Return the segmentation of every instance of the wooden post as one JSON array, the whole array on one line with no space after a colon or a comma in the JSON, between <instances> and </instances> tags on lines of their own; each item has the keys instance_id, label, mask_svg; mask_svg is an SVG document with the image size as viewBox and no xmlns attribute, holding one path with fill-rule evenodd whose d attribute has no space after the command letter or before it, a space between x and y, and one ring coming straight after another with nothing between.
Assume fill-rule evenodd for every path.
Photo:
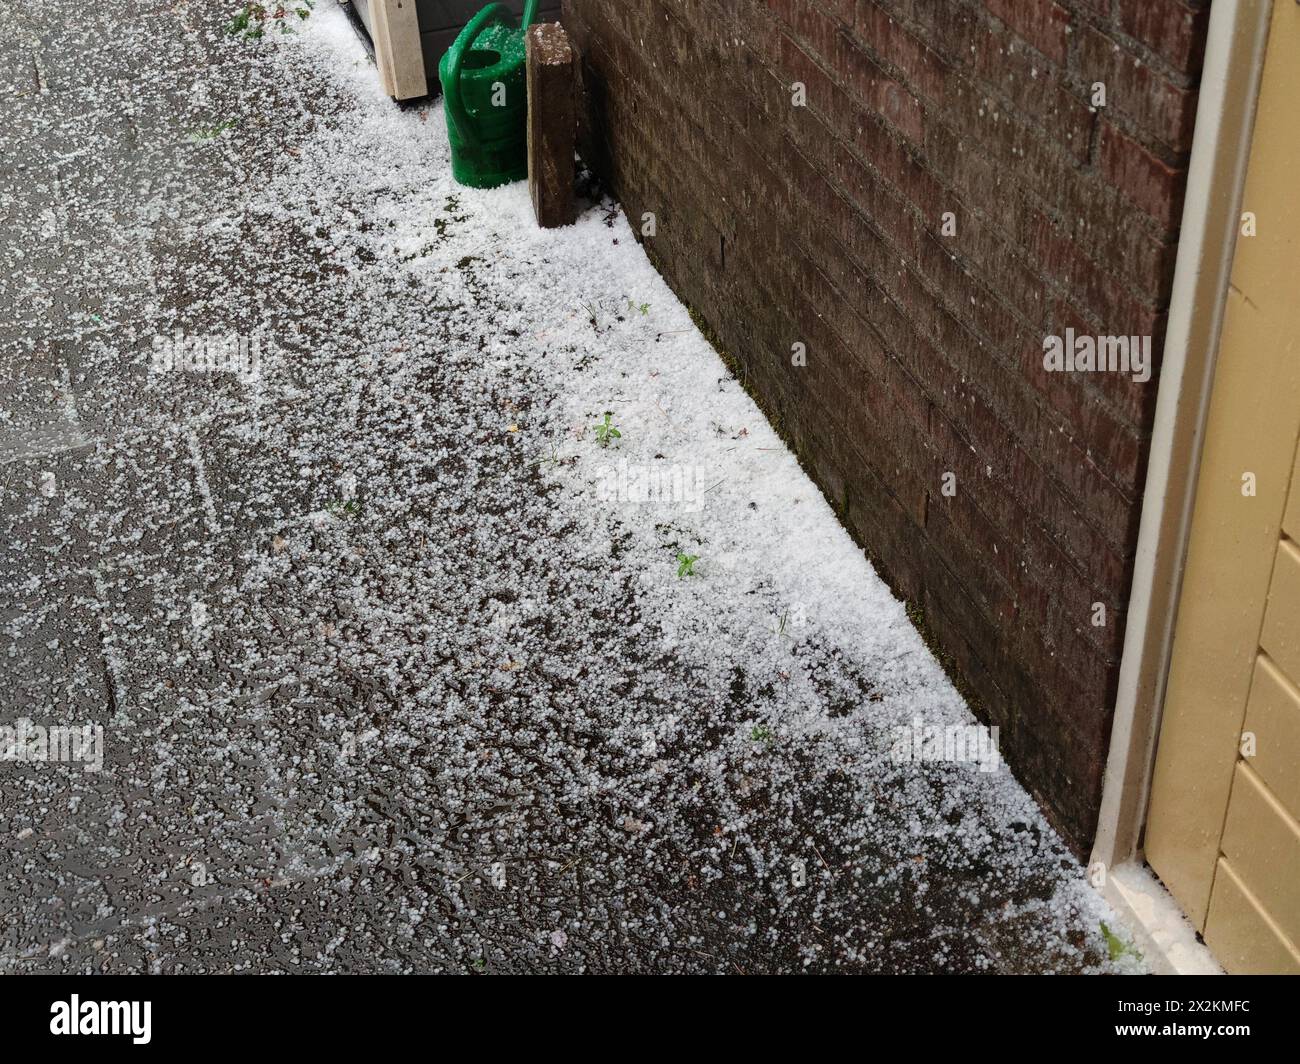
<instances>
[{"instance_id":1,"label":"wooden post","mask_svg":"<svg viewBox=\"0 0 1300 1064\"><path fill-rule=\"evenodd\" d=\"M529 186L537 222L542 229L571 225L575 220L574 180L575 118L573 53L566 33L558 22L531 25L526 35L528 112L527 131Z\"/></svg>"},{"instance_id":2,"label":"wooden post","mask_svg":"<svg viewBox=\"0 0 1300 1064\"><path fill-rule=\"evenodd\" d=\"M416 2L412 0L369 0L369 26L375 53L375 60L383 90L396 100L424 97L429 91L424 63Z\"/></svg>"}]
</instances>

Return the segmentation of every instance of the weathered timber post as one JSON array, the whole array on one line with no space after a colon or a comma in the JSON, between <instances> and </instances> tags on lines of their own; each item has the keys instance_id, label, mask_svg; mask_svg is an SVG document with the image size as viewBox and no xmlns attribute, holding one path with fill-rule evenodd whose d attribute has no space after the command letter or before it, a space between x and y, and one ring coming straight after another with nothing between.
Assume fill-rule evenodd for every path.
<instances>
[{"instance_id":1,"label":"weathered timber post","mask_svg":"<svg viewBox=\"0 0 1300 1064\"><path fill-rule=\"evenodd\" d=\"M532 25L526 33L528 114L527 119L528 170L530 191L537 221L541 228L553 228L573 224L575 217L574 185L575 113L575 86L574 55L566 33L558 22Z\"/></svg>"}]
</instances>

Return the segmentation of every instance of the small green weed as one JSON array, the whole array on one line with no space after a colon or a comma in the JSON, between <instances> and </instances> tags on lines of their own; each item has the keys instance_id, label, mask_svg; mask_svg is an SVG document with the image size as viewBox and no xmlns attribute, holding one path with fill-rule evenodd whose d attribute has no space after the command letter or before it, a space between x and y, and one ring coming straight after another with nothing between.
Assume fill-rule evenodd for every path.
<instances>
[{"instance_id":1,"label":"small green weed","mask_svg":"<svg viewBox=\"0 0 1300 1064\"><path fill-rule=\"evenodd\" d=\"M1110 959L1115 962L1126 956L1131 956L1141 961L1141 954L1138 950L1115 935L1104 921L1101 921L1099 926L1103 937L1106 942Z\"/></svg>"},{"instance_id":2,"label":"small green weed","mask_svg":"<svg viewBox=\"0 0 1300 1064\"><path fill-rule=\"evenodd\" d=\"M258 39L264 37L269 26L275 26L281 34L293 34L291 19L295 17L300 21L308 18L314 6L315 0L292 0L288 3L265 4L254 2L246 3L233 17L226 27L228 35L242 37L246 39Z\"/></svg>"},{"instance_id":3,"label":"small green weed","mask_svg":"<svg viewBox=\"0 0 1300 1064\"><path fill-rule=\"evenodd\" d=\"M196 142L206 141L215 139L228 130L235 128L238 124L238 119L227 119L213 127L196 129L190 133L190 139Z\"/></svg>"},{"instance_id":4,"label":"small green weed","mask_svg":"<svg viewBox=\"0 0 1300 1064\"><path fill-rule=\"evenodd\" d=\"M335 501L328 504L326 509L332 516L349 519L357 516L360 512L360 503L354 499L343 501Z\"/></svg>"},{"instance_id":5,"label":"small green weed","mask_svg":"<svg viewBox=\"0 0 1300 1064\"><path fill-rule=\"evenodd\" d=\"M595 425L598 444L602 447L607 447L612 440L621 438L621 431L611 423L611 412L606 411L603 422Z\"/></svg>"}]
</instances>

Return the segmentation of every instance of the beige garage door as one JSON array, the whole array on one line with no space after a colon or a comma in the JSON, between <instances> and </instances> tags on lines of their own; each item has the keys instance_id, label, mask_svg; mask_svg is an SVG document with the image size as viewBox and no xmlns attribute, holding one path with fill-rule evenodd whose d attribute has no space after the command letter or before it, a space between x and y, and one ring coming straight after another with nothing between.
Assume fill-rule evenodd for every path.
<instances>
[{"instance_id":1,"label":"beige garage door","mask_svg":"<svg viewBox=\"0 0 1300 1064\"><path fill-rule=\"evenodd\" d=\"M1300 5L1280 0L1274 6L1245 190L1243 235L1238 239L1209 414L1146 832L1146 858L1186 911L1218 959L1231 972L1300 972L1300 454L1300 51Z\"/></svg>"}]
</instances>

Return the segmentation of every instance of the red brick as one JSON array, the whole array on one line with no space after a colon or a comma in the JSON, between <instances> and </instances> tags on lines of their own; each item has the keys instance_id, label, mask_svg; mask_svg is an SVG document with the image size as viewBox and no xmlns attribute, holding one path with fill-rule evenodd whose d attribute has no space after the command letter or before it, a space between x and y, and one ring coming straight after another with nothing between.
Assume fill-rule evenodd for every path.
<instances>
[{"instance_id":1,"label":"red brick","mask_svg":"<svg viewBox=\"0 0 1300 1064\"><path fill-rule=\"evenodd\" d=\"M1172 230L1178 227L1182 209L1186 178L1186 170L1173 167L1119 131L1108 122L1103 122L1099 164L1102 175L1128 199L1149 215L1164 229Z\"/></svg>"},{"instance_id":2,"label":"red brick","mask_svg":"<svg viewBox=\"0 0 1300 1064\"><path fill-rule=\"evenodd\" d=\"M1189 73L1199 69L1204 53L1206 27L1209 15L1208 3L1195 6L1181 0L1116 0L1119 25L1124 32L1145 44L1179 71Z\"/></svg>"},{"instance_id":3,"label":"red brick","mask_svg":"<svg viewBox=\"0 0 1300 1064\"><path fill-rule=\"evenodd\" d=\"M1083 27L1079 33L1078 76L1087 83L1101 82L1106 85L1107 106L1127 116L1158 142L1177 152L1187 152L1190 148L1195 116L1196 91L1173 84L1142 61L1141 57L1127 50L1118 42L1092 27Z\"/></svg>"},{"instance_id":4,"label":"red brick","mask_svg":"<svg viewBox=\"0 0 1300 1064\"><path fill-rule=\"evenodd\" d=\"M985 5L990 12L1005 23L1024 40L1055 63L1064 63L1067 57L1068 37L1071 15L1065 8L1051 0L985 0Z\"/></svg>"}]
</instances>

